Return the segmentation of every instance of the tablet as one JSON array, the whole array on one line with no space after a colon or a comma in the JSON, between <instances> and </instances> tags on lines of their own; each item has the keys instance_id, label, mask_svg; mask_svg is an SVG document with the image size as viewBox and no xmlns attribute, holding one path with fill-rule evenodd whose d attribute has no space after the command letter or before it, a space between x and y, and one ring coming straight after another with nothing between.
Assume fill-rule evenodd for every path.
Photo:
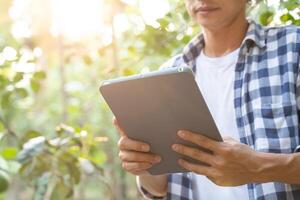
<instances>
[{"instance_id":1,"label":"tablet","mask_svg":"<svg viewBox=\"0 0 300 200\"><path fill-rule=\"evenodd\" d=\"M194 147L195 145L184 141L177 136L178 130L187 130L204 135L217 141L223 141L213 119L197 85L194 75L191 69L187 67L182 67L178 68L169 68L153 72L105 81L102 82L100 89L102 95L121 126L129 137L149 144L152 152L161 156L163 160L148 170L153 175L172 173L187 172L178 163L178 158L184 158L192 162L197 163L204 164L190 158L185 157L175 152L171 148L172 144L179 143Z\"/></svg>"}]
</instances>

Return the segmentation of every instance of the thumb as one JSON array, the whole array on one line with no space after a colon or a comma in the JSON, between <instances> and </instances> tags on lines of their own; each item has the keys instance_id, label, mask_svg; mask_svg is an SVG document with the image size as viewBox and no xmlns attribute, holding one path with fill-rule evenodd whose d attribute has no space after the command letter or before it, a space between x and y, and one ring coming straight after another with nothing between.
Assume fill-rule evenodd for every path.
<instances>
[{"instance_id":1,"label":"thumb","mask_svg":"<svg viewBox=\"0 0 300 200\"><path fill-rule=\"evenodd\" d=\"M223 138L224 142L236 142L236 140L229 136L224 136Z\"/></svg>"},{"instance_id":2,"label":"thumb","mask_svg":"<svg viewBox=\"0 0 300 200\"><path fill-rule=\"evenodd\" d=\"M128 137L124 130L121 128L116 118L114 116L113 118L113 123L122 137Z\"/></svg>"}]
</instances>

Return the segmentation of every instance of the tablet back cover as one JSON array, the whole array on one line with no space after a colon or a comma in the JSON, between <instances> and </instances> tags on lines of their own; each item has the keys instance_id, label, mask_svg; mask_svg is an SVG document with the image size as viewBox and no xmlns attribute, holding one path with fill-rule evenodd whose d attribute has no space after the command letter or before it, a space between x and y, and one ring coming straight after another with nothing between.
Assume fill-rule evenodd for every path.
<instances>
[{"instance_id":1,"label":"tablet back cover","mask_svg":"<svg viewBox=\"0 0 300 200\"><path fill-rule=\"evenodd\" d=\"M207 106L195 81L193 73L189 68L171 68L162 71L152 72L148 74L133 76L104 82L100 88L100 92L109 106L121 126L130 138L148 143L151 147L151 152L158 154L162 157L162 162L153 166L149 171L153 175L170 173L187 172L178 165L178 159L184 157L174 152L171 148L172 144L179 143L194 147L194 144L183 142L177 135L177 131L182 129L201 134L218 141L223 141L210 113ZM190 161L197 163L198 162L189 158L184 158Z\"/></svg>"}]
</instances>

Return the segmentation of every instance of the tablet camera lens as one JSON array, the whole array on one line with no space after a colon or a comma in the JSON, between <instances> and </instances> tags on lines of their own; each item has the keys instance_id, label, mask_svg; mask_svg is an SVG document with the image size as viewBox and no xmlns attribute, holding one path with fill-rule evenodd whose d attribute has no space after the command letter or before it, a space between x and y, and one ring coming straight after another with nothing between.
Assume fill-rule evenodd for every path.
<instances>
[{"instance_id":1,"label":"tablet camera lens","mask_svg":"<svg viewBox=\"0 0 300 200\"><path fill-rule=\"evenodd\" d=\"M184 71L183 67L180 67L178 70L178 72L183 72Z\"/></svg>"}]
</instances>

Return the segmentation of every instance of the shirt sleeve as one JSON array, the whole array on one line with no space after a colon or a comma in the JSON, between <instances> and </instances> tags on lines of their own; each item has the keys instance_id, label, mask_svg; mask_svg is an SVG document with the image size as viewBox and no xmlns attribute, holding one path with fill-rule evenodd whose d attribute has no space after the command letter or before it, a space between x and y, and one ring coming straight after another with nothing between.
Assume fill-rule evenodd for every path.
<instances>
[{"instance_id":1,"label":"shirt sleeve","mask_svg":"<svg viewBox=\"0 0 300 200\"><path fill-rule=\"evenodd\" d=\"M168 68L177 67L185 66L186 65L183 61L182 54L179 54L175 56L168 60L159 67L159 70L163 70Z\"/></svg>"},{"instance_id":2,"label":"shirt sleeve","mask_svg":"<svg viewBox=\"0 0 300 200\"><path fill-rule=\"evenodd\" d=\"M167 197L162 197L156 196L150 193L145 189L142 187L139 181L139 180L137 176L136 181L138 189L142 195L145 199L161 200L165 200L166 198Z\"/></svg>"},{"instance_id":3,"label":"shirt sleeve","mask_svg":"<svg viewBox=\"0 0 300 200\"><path fill-rule=\"evenodd\" d=\"M298 123L300 123L300 43L297 44L299 48L298 47L299 51L298 66L298 72L296 84L296 96L297 110L298 116L299 120L298 118ZM300 152L300 145L298 145L294 151L296 154L296 152ZM300 124L298 124L298 132L300 138ZM298 37L300 40L300 34L299 32ZM300 144L300 141L299 142Z\"/></svg>"},{"instance_id":4,"label":"shirt sleeve","mask_svg":"<svg viewBox=\"0 0 300 200\"><path fill-rule=\"evenodd\" d=\"M297 109L298 117L299 119L300 117L300 74L298 74L297 79L296 94ZM295 149L294 151L295 153L300 152L300 145L298 145ZM300 120L298 119L298 132L300 138L300 123L299 125ZM300 66L299 67L300 69Z\"/></svg>"}]
</instances>

